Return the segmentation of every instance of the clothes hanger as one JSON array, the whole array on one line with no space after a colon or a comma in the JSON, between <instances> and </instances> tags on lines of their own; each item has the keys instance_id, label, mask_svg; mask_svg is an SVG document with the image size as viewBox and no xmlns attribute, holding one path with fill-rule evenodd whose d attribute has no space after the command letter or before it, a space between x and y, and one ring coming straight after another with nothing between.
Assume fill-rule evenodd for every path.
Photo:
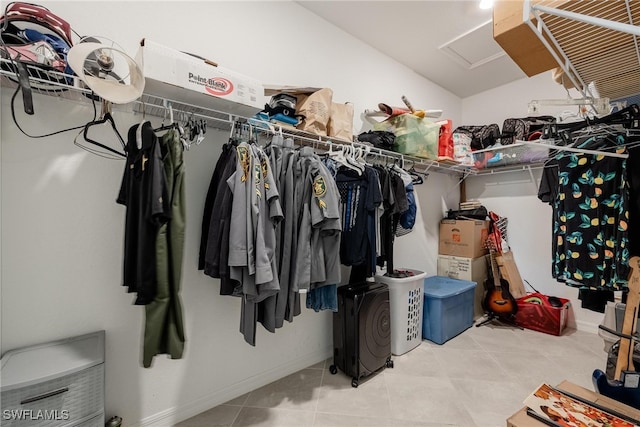
<instances>
[{"instance_id":1,"label":"clothes hanger","mask_svg":"<svg viewBox=\"0 0 640 427\"><path fill-rule=\"evenodd\" d=\"M575 123L576 121L580 121L584 118L580 113L579 111L577 112L569 110L565 110L556 116L556 121L559 123Z\"/></svg>"},{"instance_id":2,"label":"clothes hanger","mask_svg":"<svg viewBox=\"0 0 640 427\"><path fill-rule=\"evenodd\" d=\"M354 146L353 150L355 151L354 157L357 162L366 166L365 157L365 151L362 147L358 146Z\"/></svg>"},{"instance_id":3,"label":"clothes hanger","mask_svg":"<svg viewBox=\"0 0 640 427\"><path fill-rule=\"evenodd\" d=\"M365 154L365 149L362 147L355 147L354 149L356 152L355 156L355 160L360 164L367 166L366 158L366 154L368 154L368 149L366 153Z\"/></svg>"},{"instance_id":4,"label":"clothes hanger","mask_svg":"<svg viewBox=\"0 0 640 427\"><path fill-rule=\"evenodd\" d=\"M236 134L235 139L236 139L238 143L244 142L249 143L249 129L246 120L242 119L236 119Z\"/></svg>"},{"instance_id":5,"label":"clothes hanger","mask_svg":"<svg viewBox=\"0 0 640 427\"><path fill-rule=\"evenodd\" d=\"M552 138L559 135L566 140L571 138L572 133L587 127L599 124L612 125L621 125L625 128L633 127L640 118L640 106L633 104L632 105L619 111L615 112L603 117L587 118L583 121L564 124L554 123L544 129L545 137Z\"/></svg>"},{"instance_id":6,"label":"clothes hanger","mask_svg":"<svg viewBox=\"0 0 640 427\"><path fill-rule=\"evenodd\" d=\"M259 143L259 132L257 132L257 128L255 132L254 131L254 126L252 123L248 123L249 129L249 143L254 145L259 146L258 141Z\"/></svg>"},{"instance_id":7,"label":"clothes hanger","mask_svg":"<svg viewBox=\"0 0 640 427\"><path fill-rule=\"evenodd\" d=\"M205 139L204 135L206 132L205 128L203 128L203 123L207 123L202 120L201 119L195 122L196 129L195 144L198 145Z\"/></svg>"},{"instance_id":8,"label":"clothes hanger","mask_svg":"<svg viewBox=\"0 0 640 427\"><path fill-rule=\"evenodd\" d=\"M362 174L362 171L357 167L351 164L347 159L345 155L345 150L347 146L342 146L342 150L329 151L327 154L333 160L340 165L355 171L360 175Z\"/></svg>"},{"instance_id":9,"label":"clothes hanger","mask_svg":"<svg viewBox=\"0 0 640 427\"><path fill-rule=\"evenodd\" d=\"M114 119L111 114L111 103L108 101L102 100L101 113L101 118L87 123L82 130L74 139L74 144L91 152L109 158L115 158L110 156L115 155L119 158L125 158L127 157L125 153L116 150L90 138L88 135L89 128L103 124L108 123L115 134L124 151L126 148L126 144L123 138L117 128ZM108 151L111 154L103 155L98 150L90 149L88 147L81 145L78 139L81 134L84 140L89 143Z\"/></svg>"},{"instance_id":10,"label":"clothes hanger","mask_svg":"<svg viewBox=\"0 0 640 427\"><path fill-rule=\"evenodd\" d=\"M586 154L593 154L594 151L605 155L620 157L616 154L622 154L626 149L626 140L623 135L627 132L622 124L609 124L599 123L573 132L571 135L563 135L564 138L572 137L572 143L566 145L580 149Z\"/></svg>"},{"instance_id":11,"label":"clothes hanger","mask_svg":"<svg viewBox=\"0 0 640 427\"><path fill-rule=\"evenodd\" d=\"M231 126L228 143L231 145L237 145L236 138L236 121L235 119L231 121Z\"/></svg>"},{"instance_id":12,"label":"clothes hanger","mask_svg":"<svg viewBox=\"0 0 640 427\"><path fill-rule=\"evenodd\" d=\"M180 113L180 118L178 121L178 128L180 135L180 140L185 150L189 151L191 146L190 135L190 130L188 127L187 117L186 112L182 111ZM182 124L184 121L184 125Z\"/></svg>"},{"instance_id":13,"label":"clothes hanger","mask_svg":"<svg viewBox=\"0 0 640 427\"><path fill-rule=\"evenodd\" d=\"M415 162L412 162L412 164L411 168L407 171L412 178L412 181L414 185L418 185L424 183L423 176L426 178L430 175L428 173L424 173L418 172L415 168Z\"/></svg>"},{"instance_id":14,"label":"clothes hanger","mask_svg":"<svg viewBox=\"0 0 640 427\"><path fill-rule=\"evenodd\" d=\"M359 170L361 175L365 170L365 166L364 164L357 161L355 155L355 147L352 145L344 145L347 150L346 159L351 165Z\"/></svg>"},{"instance_id":15,"label":"clothes hanger","mask_svg":"<svg viewBox=\"0 0 640 427\"><path fill-rule=\"evenodd\" d=\"M408 173L408 172L405 168L404 156L399 157L401 158L396 158L394 161L393 165L391 165L390 170L398 174Z\"/></svg>"},{"instance_id":16,"label":"clothes hanger","mask_svg":"<svg viewBox=\"0 0 640 427\"><path fill-rule=\"evenodd\" d=\"M198 132L198 131L195 119L194 120L193 112L191 112L188 118L187 125L188 132L189 136L189 140L190 142L194 142L197 136Z\"/></svg>"},{"instance_id":17,"label":"clothes hanger","mask_svg":"<svg viewBox=\"0 0 640 427\"><path fill-rule=\"evenodd\" d=\"M165 100L164 101L164 105L165 107L163 119L160 127L155 129L154 128L154 132L159 132L173 129L177 129L177 124L174 122L173 111L171 103ZM164 123L167 117L167 112L169 115L169 122L166 126Z\"/></svg>"},{"instance_id":18,"label":"clothes hanger","mask_svg":"<svg viewBox=\"0 0 640 427\"><path fill-rule=\"evenodd\" d=\"M282 132L282 128L280 127L278 132L274 130L274 134L271 139L264 148L266 149L267 148L273 145L273 146L280 147L284 147L284 136Z\"/></svg>"},{"instance_id":19,"label":"clothes hanger","mask_svg":"<svg viewBox=\"0 0 640 427\"><path fill-rule=\"evenodd\" d=\"M283 138L283 147L293 149L295 146L293 137L288 135L285 139L284 136L283 130L281 125L279 126L278 127L278 131L279 135Z\"/></svg>"}]
</instances>

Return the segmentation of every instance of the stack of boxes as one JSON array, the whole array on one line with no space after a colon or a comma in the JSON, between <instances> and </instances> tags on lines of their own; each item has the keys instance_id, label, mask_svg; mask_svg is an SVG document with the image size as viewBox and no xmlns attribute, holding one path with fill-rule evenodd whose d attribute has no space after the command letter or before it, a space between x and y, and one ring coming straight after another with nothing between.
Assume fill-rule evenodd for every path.
<instances>
[{"instance_id":1,"label":"stack of boxes","mask_svg":"<svg viewBox=\"0 0 640 427\"><path fill-rule=\"evenodd\" d=\"M439 251L437 266L437 275L463 280L476 282L474 301L474 318L481 317L484 313L482 306L485 288L484 283L488 276L488 251L485 245L489 227L489 221L479 220L464 220L442 219L440 226Z\"/></svg>"}]
</instances>

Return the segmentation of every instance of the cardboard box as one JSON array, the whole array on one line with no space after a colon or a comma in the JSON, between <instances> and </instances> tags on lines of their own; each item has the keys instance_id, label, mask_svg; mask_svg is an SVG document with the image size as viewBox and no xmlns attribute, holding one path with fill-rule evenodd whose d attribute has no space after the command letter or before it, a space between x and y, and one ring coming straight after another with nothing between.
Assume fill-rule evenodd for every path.
<instances>
[{"instance_id":1,"label":"cardboard box","mask_svg":"<svg viewBox=\"0 0 640 427\"><path fill-rule=\"evenodd\" d=\"M538 37L523 19L523 1L504 0L495 2L493 9L493 38L529 78L530 77L558 67L558 64Z\"/></svg>"},{"instance_id":2,"label":"cardboard box","mask_svg":"<svg viewBox=\"0 0 640 427\"><path fill-rule=\"evenodd\" d=\"M443 255L439 255L437 262L437 275L462 280L477 282L474 292L474 318L480 317L485 314L482 305L483 298L485 289L484 284L488 276L488 261L485 255L475 259Z\"/></svg>"},{"instance_id":3,"label":"cardboard box","mask_svg":"<svg viewBox=\"0 0 640 427\"><path fill-rule=\"evenodd\" d=\"M498 266L502 277L509 282L509 290L512 296L516 299L526 295L527 293L524 286L524 283L519 273L519 271L515 262L513 251L509 251L496 256L496 263Z\"/></svg>"},{"instance_id":4,"label":"cardboard box","mask_svg":"<svg viewBox=\"0 0 640 427\"><path fill-rule=\"evenodd\" d=\"M593 402L606 408L608 408L635 419L640 419L640 410L638 410L602 395L589 390L564 380L557 388ZM507 427L546 427L547 425L527 415L525 406L517 412L507 419ZM523 396L523 402L527 396Z\"/></svg>"},{"instance_id":5,"label":"cardboard box","mask_svg":"<svg viewBox=\"0 0 640 427\"><path fill-rule=\"evenodd\" d=\"M485 243L487 238L489 222L481 220L459 220L443 219L440 224L439 255L451 255L459 257L472 258L476 258L484 255L488 253Z\"/></svg>"},{"instance_id":6,"label":"cardboard box","mask_svg":"<svg viewBox=\"0 0 640 427\"><path fill-rule=\"evenodd\" d=\"M283 93L294 95L308 95L313 93L321 89L321 88L305 86L276 85L269 84L264 86L264 95L271 96Z\"/></svg>"},{"instance_id":7,"label":"cardboard box","mask_svg":"<svg viewBox=\"0 0 640 427\"><path fill-rule=\"evenodd\" d=\"M170 48L143 38L135 59L142 68L145 79L145 92L152 95L240 116L251 117L264 108L263 85L257 80L218 66L215 62Z\"/></svg>"}]
</instances>

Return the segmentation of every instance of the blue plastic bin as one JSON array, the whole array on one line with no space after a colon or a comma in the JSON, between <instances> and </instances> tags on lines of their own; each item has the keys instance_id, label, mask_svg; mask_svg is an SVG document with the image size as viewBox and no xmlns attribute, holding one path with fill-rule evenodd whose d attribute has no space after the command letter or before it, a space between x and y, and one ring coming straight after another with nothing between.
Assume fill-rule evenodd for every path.
<instances>
[{"instance_id":1,"label":"blue plastic bin","mask_svg":"<svg viewBox=\"0 0 640 427\"><path fill-rule=\"evenodd\" d=\"M474 301L476 282L461 280L439 276L424 278L423 338L442 344L469 328L473 323Z\"/></svg>"}]
</instances>

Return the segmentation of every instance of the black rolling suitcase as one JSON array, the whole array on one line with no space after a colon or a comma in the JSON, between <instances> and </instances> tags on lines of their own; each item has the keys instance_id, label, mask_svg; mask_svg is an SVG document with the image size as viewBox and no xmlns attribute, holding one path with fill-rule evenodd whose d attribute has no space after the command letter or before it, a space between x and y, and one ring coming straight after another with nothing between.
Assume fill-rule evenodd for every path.
<instances>
[{"instance_id":1,"label":"black rolling suitcase","mask_svg":"<svg viewBox=\"0 0 640 427\"><path fill-rule=\"evenodd\" d=\"M390 338L391 334L390 319L389 293L387 284L366 282L358 285L346 285L338 288L338 311L333 314L334 364L330 366L330 372L335 375L339 369L352 378L352 386L357 387L361 378L369 375L385 367L393 367Z\"/></svg>"}]
</instances>

